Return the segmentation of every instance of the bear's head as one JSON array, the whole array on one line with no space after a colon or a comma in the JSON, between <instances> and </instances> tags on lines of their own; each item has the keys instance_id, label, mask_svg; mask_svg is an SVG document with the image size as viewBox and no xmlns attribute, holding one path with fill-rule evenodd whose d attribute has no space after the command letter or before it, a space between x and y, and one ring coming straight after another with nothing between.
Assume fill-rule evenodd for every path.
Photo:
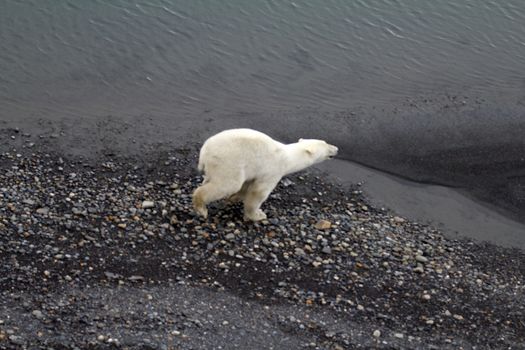
<instances>
[{"instance_id":1,"label":"bear's head","mask_svg":"<svg viewBox=\"0 0 525 350\"><path fill-rule=\"evenodd\" d=\"M299 139L298 142L308 155L308 156L313 158L313 162L316 163L332 158L337 154L338 150L336 146L329 144L323 140L311 139Z\"/></svg>"}]
</instances>

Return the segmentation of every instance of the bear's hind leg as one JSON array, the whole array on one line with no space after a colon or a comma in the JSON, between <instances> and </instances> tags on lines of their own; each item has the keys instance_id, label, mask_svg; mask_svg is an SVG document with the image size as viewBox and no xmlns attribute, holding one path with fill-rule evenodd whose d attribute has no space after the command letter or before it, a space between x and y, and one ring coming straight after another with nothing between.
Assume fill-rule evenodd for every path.
<instances>
[{"instance_id":1,"label":"bear's hind leg","mask_svg":"<svg viewBox=\"0 0 525 350\"><path fill-rule=\"evenodd\" d=\"M201 216L205 218L207 218L208 212L206 207L206 203L204 198L204 194L206 190L205 185L202 185L195 190L192 197L193 205L195 212Z\"/></svg>"},{"instance_id":2,"label":"bear's hind leg","mask_svg":"<svg viewBox=\"0 0 525 350\"><path fill-rule=\"evenodd\" d=\"M196 189L193 194L193 202L194 210L200 215L206 219L208 213L206 208L207 204L220 199L224 198L233 194L237 192L241 189L242 185L240 179L237 181L230 179L231 181L226 184L218 184L212 181L208 181Z\"/></svg>"},{"instance_id":3,"label":"bear's hind leg","mask_svg":"<svg viewBox=\"0 0 525 350\"><path fill-rule=\"evenodd\" d=\"M247 189L246 194L244 198L244 220L258 221L266 219L266 214L259 208L262 204L268 197L271 192L279 182L280 178L265 180L255 180Z\"/></svg>"},{"instance_id":4,"label":"bear's hind leg","mask_svg":"<svg viewBox=\"0 0 525 350\"><path fill-rule=\"evenodd\" d=\"M237 192L227 198L227 201L232 204L234 203L243 202L247 194L249 188L253 182L253 180L249 181L247 181L243 184L241 189Z\"/></svg>"}]
</instances>

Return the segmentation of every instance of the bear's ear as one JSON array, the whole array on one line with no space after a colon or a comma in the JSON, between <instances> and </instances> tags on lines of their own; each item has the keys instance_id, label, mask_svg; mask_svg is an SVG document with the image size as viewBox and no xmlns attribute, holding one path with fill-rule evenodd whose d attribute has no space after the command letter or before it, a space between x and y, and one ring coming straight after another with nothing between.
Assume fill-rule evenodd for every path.
<instances>
[{"instance_id":1,"label":"bear's ear","mask_svg":"<svg viewBox=\"0 0 525 350\"><path fill-rule=\"evenodd\" d=\"M310 156L311 156L315 153L309 148L305 148L305 152Z\"/></svg>"},{"instance_id":2,"label":"bear's ear","mask_svg":"<svg viewBox=\"0 0 525 350\"><path fill-rule=\"evenodd\" d=\"M302 142L303 140L301 137L298 141L298 142Z\"/></svg>"}]
</instances>

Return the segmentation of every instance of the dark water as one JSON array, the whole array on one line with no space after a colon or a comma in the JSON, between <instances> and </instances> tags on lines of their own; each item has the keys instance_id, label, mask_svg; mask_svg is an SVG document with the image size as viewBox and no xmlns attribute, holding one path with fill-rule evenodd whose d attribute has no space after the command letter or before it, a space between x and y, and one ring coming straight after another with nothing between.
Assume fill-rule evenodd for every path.
<instances>
[{"instance_id":1,"label":"dark water","mask_svg":"<svg viewBox=\"0 0 525 350\"><path fill-rule=\"evenodd\" d=\"M505 93L525 88L525 5L521 0L507 1L454 0L442 1L403 0L397 1L177 1L173 0L121 1L105 1L3 0L0 6L0 66L2 73L0 98L12 108L29 101L62 110L64 102L73 108L85 98L101 100L100 110L122 109L122 103L149 101L153 104L175 106L177 113L195 113L211 109L218 111L268 111L294 108L298 106L340 110L356 104L379 104L424 93L457 93L466 89L476 92Z\"/></svg>"},{"instance_id":2,"label":"dark water","mask_svg":"<svg viewBox=\"0 0 525 350\"><path fill-rule=\"evenodd\" d=\"M58 121L72 129L88 120L102 121L107 118L128 123L128 130L146 115L155 138L170 140L170 130L185 135L239 125L257 127L285 140L307 135L327 139L339 145L343 157L423 182L435 182L461 187L518 215L525 211L525 7L524 1L468 0L425 1L420 0L312 1L216 1L150 0L144 1L2 0L0 4L0 120L10 125L38 120ZM89 128L76 131L79 138Z\"/></svg>"}]
</instances>

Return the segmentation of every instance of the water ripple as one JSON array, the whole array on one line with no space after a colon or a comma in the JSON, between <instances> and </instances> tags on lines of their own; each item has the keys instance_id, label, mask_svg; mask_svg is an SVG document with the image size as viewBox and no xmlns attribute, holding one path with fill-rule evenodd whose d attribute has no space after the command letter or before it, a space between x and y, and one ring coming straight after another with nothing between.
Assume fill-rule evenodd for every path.
<instances>
[{"instance_id":1,"label":"water ripple","mask_svg":"<svg viewBox=\"0 0 525 350\"><path fill-rule=\"evenodd\" d=\"M91 1L11 0L0 3L0 109L0 113L11 113L18 104L19 111L27 111L30 107L85 111L87 101L97 101L99 110L110 111L147 108L193 114L212 109L218 112L287 109L299 106L343 110L357 103L377 104L442 88L450 91L468 88L480 91L522 89L525 52L525 3L519 0L500 1L484 0L449 0L438 2L422 2L418 0L296 1L224 2L199 2L176 0L143 0L134 2L102 0Z\"/></svg>"}]
</instances>

